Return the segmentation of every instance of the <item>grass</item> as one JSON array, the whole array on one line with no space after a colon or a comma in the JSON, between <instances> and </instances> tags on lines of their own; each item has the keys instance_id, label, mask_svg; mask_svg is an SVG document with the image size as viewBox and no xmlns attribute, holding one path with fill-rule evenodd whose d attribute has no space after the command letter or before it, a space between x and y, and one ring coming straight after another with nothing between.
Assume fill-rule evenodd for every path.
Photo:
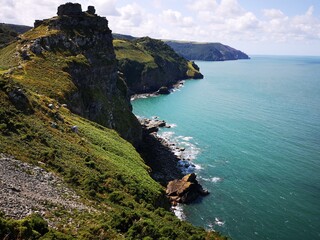
<instances>
[{"instance_id":1,"label":"grass","mask_svg":"<svg viewBox=\"0 0 320 240\"><path fill-rule=\"evenodd\" d=\"M25 33L21 35L21 39L24 40L32 40L36 39L40 37L44 37L52 35L59 33L59 31L54 29L49 29L47 25L45 24L43 24L37 27L38 28L33 28Z\"/></svg>"},{"instance_id":2,"label":"grass","mask_svg":"<svg viewBox=\"0 0 320 240\"><path fill-rule=\"evenodd\" d=\"M143 63L155 64L154 62L154 58L142 48L130 41L117 39L112 41L115 49L116 54L116 58L121 61L122 60L128 59Z\"/></svg>"},{"instance_id":3,"label":"grass","mask_svg":"<svg viewBox=\"0 0 320 240\"><path fill-rule=\"evenodd\" d=\"M77 64L79 68L88 68L89 62L82 54L74 55L59 51L51 51L38 56L32 55L31 60L22 62L21 67L15 69L9 74L0 75L0 145L1 153L13 156L17 159L43 167L59 176L66 182L68 186L76 191L80 197L79 201L96 210L91 212L86 211L68 210L61 207L53 208L48 205L48 212L45 217L56 224L56 230L48 228L46 232L39 232L33 223L29 218L17 221L0 216L0 235L10 232L17 232L18 239L136 239L221 239L218 233L208 232L178 219L168 210L169 206L163 187L152 179L149 174L150 170L133 146L125 140L115 131L81 117L71 112L66 105L62 105L69 95L78 90L74 83L72 77L65 71L70 64ZM0 70L8 69L18 66L20 58L14 58L18 42L0 50ZM130 126L130 116L123 110L125 98L114 96L111 102L116 108L114 117L116 122L122 121L123 128L128 130ZM45 26L24 34L24 39L28 40L48 34ZM152 57L139 50L133 50L128 52L132 58L137 53L147 63L152 63ZM118 82L124 95L126 91L124 82ZM96 94L101 95L103 90L96 89ZM71 131L73 126L77 126L78 132ZM38 217L36 222L43 223ZM87 94L95 94L88 90ZM11 57L12 61L5 61Z\"/></svg>"}]
</instances>

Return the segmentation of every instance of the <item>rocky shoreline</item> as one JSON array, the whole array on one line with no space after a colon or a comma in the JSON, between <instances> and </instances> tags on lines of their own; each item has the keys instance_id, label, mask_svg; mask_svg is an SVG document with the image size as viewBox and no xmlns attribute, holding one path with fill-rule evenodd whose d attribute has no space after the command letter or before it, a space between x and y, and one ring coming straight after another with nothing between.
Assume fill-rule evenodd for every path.
<instances>
[{"instance_id":1,"label":"rocky shoreline","mask_svg":"<svg viewBox=\"0 0 320 240\"><path fill-rule=\"evenodd\" d=\"M190 203L196 200L198 197L208 195L208 191L203 189L196 179L196 174L193 173L185 175L184 170L194 165L188 160L182 159L181 156L185 149L170 143L165 139L158 136L157 133L161 127L171 128L164 120L161 120L156 117L152 119L140 118L139 120L142 126L143 132L143 143L139 151L146 163L151 169L151 177L166 187L166 193L173 207L179 203Z\"/></svg>"},{"instance_id":2,"label":"rocky shoreline","mask_svg":"<svg viewBox=\"0 0 320 240\"><path fill-rule=\"evenodd\" d=\"M158 91L149 93L144 93L131 95L130 100L131 98L131 101L141 98L155 97L161 95L165 95L169 94L173 91L182 87L183 87L185 80L181 80L174 84L170 87L169 88L165 87L161 87Z\"/></svg>"}]
</instances>

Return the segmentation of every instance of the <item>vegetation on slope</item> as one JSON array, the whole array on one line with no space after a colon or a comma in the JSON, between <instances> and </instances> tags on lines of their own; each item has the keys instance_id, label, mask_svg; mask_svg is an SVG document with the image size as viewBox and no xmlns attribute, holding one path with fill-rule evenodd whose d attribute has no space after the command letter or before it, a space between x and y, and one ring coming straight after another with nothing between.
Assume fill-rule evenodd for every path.
<instances>
[{"instance_id":1,"label":"vegetation on slope","mask_svg":"<svg viewBox=\"0 0 320 240\"><path fill-rule=\"evenodd\" d=\"M4 47L5 46L9 43L15 40L17 40L16 39L18 35L16 32L10 29L4 24L0 24L0 48Z\"/></svg>"},{"instance_id":2,"label":"vegetation on slope","mask_svg":"<svg viewBox=\"0 0 320 240\"><path fill-rule=\"evenodd\" d=\"M24 49L24 45L28 45L35 42L40 37L57 36L61 33L42 25L24 35L21 40L10 45L0 50L0 152L26 162L39 166L60 176L81 197L80 201L95 211L79 211L75 209L68 209L48 203L47 211L41 216L54 224L56 230L48 229L42 219L38 216L30 216L23 220L12 220L0 215L0 235L8 239L195 239L223 239L213 232L207 232L188 223L178 219L168 210L169 206L162 187L149 176L150 171L132 145L122 138L115 131L79 116L70 111L71 106L64 104L70 95L74 94L78 87L73 80L72 75L67 69L75 63L80 72L88 67L88 58L81 53L73 54L64 48L56 48L36 54ZM123 106L116 97L113 103L119 107ZM122 91L126 90L124 85L117 81L117 85L123 87ZM95 94L104 94L98 90Z\"/></svg>"},{"instance_id":3,"label":"vegetation on slope","mask_svg":"<svg viewBox=\"0 0 320 240\"><path fill-rule=\"evenodd\" d=\"M1 78L0 87L0 148L2 153L14 156L18 159L44 167L60 176L82 196L82 201L89 206L93 207L98 211L90 212L80 212L48 207L48 211L44 217L56 222L57 230L71 237L79 239L89 239L97 236L101 239L111 238L116 239L128 238L133 239L141 239L147 236L154 239L187 239L194 235L203 240L206 236L217 236L213 233L207 233L202 229L196 228L185 222L181 222L174 215L162 208L167 208L167 204L162 187L149 177L149 169L134 148L114 131L73 114L56 100L35 92L29 88L27 84L21 84L24 74L18 74ZM71 131L72 126L77 126L78 132ZM18 75L21 79L16 82Z\"/></svg>"},{"instance_id":4,"label":"vegetation on slope","mask_svg":"<svg viewBox=\"0 0 320 240\"><path fill-rule=\"evenodd\" d=\"M131 93L140 93L156 91L163 86L170 87L179 80L191 78L201 78L203 77L194 63L189 62L175 53L171 47L159 40L152 39L148 37L140 38L131 40L123 39L115 39L113 42L117 59L119 61L118 68L124 75L126 82Z\"/></svg>"}]
</instances>

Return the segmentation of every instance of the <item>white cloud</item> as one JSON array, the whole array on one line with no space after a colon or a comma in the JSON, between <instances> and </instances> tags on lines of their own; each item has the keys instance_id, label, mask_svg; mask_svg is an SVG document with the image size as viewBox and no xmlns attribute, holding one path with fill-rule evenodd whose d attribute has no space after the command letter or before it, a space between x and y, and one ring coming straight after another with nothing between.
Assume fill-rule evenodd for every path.
<instances>
[{"instance_id":1,"label":"white cloud","mask_svg":"<svg viewBox=\"0 0 320 240\"><path fill-rule=\"evenodd\" d=\"M188 8L189 10L198 11L214 11L218 6L216 0L197 0L199 1L190 0L188 4Z\"/></svg>"},{"instance_id":2,"label":"white cloud","mask_svg":"<svg viewBox=\"0 0 320 240\"><path fill-rule=\"evenodd\" d=\"M318 6L307 6L304 12L299 15L293 16L289 16L285 14L285 9L261 9L263 16L255 15L259 13L248 11L240 5L241 0L188 0L184 1L154 0L149 1L143 0L128 1L124 0L77 0L81 3L84 11L89 4L95 6L98 14L106 17L109 21L109 27L115 32L137 36L144 36L148 35L152 37L159 38L219 42L226 43L232 45L235 43L245 43L248 45L263 45L267 43L275 43L279 42L288 43L291 47L297 44L312 43L317 43L320 50L320 16L315 14ZM44 1L36 0L0 0L0 21L19 24L32 25L35 19L40 19L49 18L57 14L57 6L66 2L65 0L48 0Z\"/></svg>"},{"instance_id":3,"label":"white cloud","mask_svg":"<svg viewBox=\"0 0 320 240\"><path fill-rule=\"evenodd\" d=\"M0 21L2 22L20 24L32 26L36 19L44 19L49 18L56 15L58 6L67 2L66 0L44 0L46 1L38 0L0 0ZM75 1L81 4L84 11L88 5L92 5L96 7L97 13L103 15L117 15L118 13L115 7L117 0L79 0Z\"/></svg>"},{"instance_id":4,"label":"white cloud","mask_svg":"<svg viewBox=\"0 0 320 240\"><path fill-rule=\"evenodd\" d=\"M169 24L170 24L182 27L191 27L193 23L193 21L192 17L183 17L181 13L182 12L175 11L171 9L169 9L162 12L161 17L163 20L165 22Z\"/></svg>"},{"instance_id":5,"label":"white cloud","mask_svg":"<svg viewBox=\"0 0 320 240\"><path fill-rule=\"evenodd\" d=\"M282 11L278 9L264 9L263 12L265 16L271 19L284 18L286 17Z\"/></svg>"}]
</instances>

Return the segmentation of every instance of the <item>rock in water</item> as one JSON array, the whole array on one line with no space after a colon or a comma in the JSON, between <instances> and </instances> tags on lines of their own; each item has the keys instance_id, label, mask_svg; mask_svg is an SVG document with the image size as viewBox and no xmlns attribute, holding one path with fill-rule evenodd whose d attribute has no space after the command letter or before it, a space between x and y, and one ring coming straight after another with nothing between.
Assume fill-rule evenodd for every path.
<instances>
[{"instance_id":1,"label":"rock in water","mask_svg":"<svg viewBox=\"0 0 320 240\"><path fill-rule=\"evenodd\" d=\"M171 181L168 183L166 193L173 205L177 203L189 203L195 200L200 196L204 196L209 194L209 192L208 191L203 189L196 179L196 177L195 173L192 173L185 176L181 179L178 179Z\"/></svg>"},{"instance_id":2,"label":"rock in water","mask_svg":"<svg viewBox=\"0 0 320 240\"><path fill-rule=\"evenodd\" d=\"M170 92L168 88L169 87L163 86L158 90L159 95L160 94L170 94Z\"/></svg>"}]
</instances>

